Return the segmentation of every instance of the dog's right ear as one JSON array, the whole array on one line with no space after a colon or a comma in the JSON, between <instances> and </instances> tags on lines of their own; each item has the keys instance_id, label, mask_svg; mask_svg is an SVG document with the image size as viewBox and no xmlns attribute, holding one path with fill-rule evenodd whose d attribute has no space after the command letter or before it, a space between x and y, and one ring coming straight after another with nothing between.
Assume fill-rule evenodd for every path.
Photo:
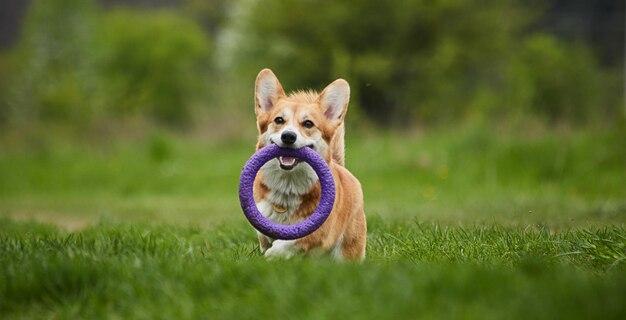
<instances>
[{"instance_id":1,"label":"dog's right ear","mask_svg":"<svg viewBox=\"0 0 626 320\"><path fill-rule=\"evenodd\" d=\"M271 110L280 98L284 97L285 93L280 83L277 78L271 70L266 68L259 73L256 79L255 104L255 112L258 116Z\"/></svg>"}]
</instances>

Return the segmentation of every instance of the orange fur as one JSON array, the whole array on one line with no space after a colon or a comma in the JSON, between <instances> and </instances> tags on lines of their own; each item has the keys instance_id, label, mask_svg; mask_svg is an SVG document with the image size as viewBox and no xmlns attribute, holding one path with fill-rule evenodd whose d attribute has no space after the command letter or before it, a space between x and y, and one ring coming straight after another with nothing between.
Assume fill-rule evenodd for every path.
<instances>
[{"instance_id":1,"label":"orange fur","mask_svg":"<svg viewBox=\"0 0 626 320\"><path fill-rule=\"evenodd\" d=\"M298 252L305 254L322 251L326 253L339 252L339 258L354 260L364 259L365 253L367 228L363 205L363 196L360 183L344 166L344 120L348 102L345 93L349 96L349 85L343 80L338 80L329 85L321 94L311 91L299 91L286 96L277 78L268 68L259 73L257 80L257 90L255 107L259 137L256 146L257 150L268 144L268 134L278 133L288 125L309 141L316 141L315 149L328 163L336 183L336 194L334 206L327 220L319 229L307 236L296 240L293 244ZM320 193L320 185L318 180L309 189L298 195L299 206L291 209L285 219L287 223L292 224L304 220L313 213L319 201ZM266 182L267 178L260 170L254 184L254 194L257 204L271 201L270 192L279 192L270 188ZM261 249L264 253L272 247L272 240L260 234L259 239ZM307 119L316 124L311 128L307 128L303 124ZM284 118L285 124L278 124L274 122L277 117Z\"/></svg>"}]
</instances>

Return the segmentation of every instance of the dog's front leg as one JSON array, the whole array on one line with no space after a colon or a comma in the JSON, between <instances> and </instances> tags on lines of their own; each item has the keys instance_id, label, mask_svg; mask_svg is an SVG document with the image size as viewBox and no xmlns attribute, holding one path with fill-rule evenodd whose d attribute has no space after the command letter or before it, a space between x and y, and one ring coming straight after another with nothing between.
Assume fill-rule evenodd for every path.
<instances>
[{"instance_id":1,"label":"dog's front leg","mask_svg":"<svg viewBox=\"0 0 626 320\"><path fill-rule=\"evenodd\" d=\"M259 245L261 252L261 253L265 253L272 245L272 240L266 236L261 233L257 231L257 233L259 241Z\"/></svg>"},{"instance_id":2,"label":"dog's front leg","mask_svg":"<svg viewBox=\"0 0 626 320\"><path fill-rule=\"evenodd\" d=\"M270 248L265 251L264 256L271 259L276 258L283 258L288 259L292 257L296 254L301 250L296 244L294 240L275 240Z\"/></svg>"}]
</instances>

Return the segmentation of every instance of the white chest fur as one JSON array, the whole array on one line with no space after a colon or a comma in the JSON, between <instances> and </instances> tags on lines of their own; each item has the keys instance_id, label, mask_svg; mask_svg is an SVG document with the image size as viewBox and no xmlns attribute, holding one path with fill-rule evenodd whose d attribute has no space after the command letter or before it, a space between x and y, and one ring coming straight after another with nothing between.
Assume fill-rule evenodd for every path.
<instances>
[{"instance_id":1,"label":"white chest fur","mask_svg":"<svg viewBox=\"0 0 626 320\"><path fill-rule=\"evenodd\" d=\"M290 171L282 170L277 159L273 159L267 163L261 168L264 180L263 183L267 186L270 191L264 199L256 203L261 214L273 222L281 224L288 224L292 215L297 211L300 206L302 201L301 196L309 192L318 180L317 176L313 169L306 163L300 163Z\"/></svg>"},{"instance_id":2,"label":"white chest fur","mask_svg":"<svg viewBox=\"0 0 626 320\"><path fill-rule=\"evenodd\" d=\"M293 213L296 212L302 202L301 197L310 191L318 180L317 176L313 169L306 163L300 163L296 167L289 171L281 169L278 160L274 159L267 163L261 168L264 179L264 183L270 191L263 200L257 203L260 212L273 222L285 224ZM284 210L276 210L277 206Z\"/></svg>"}]
</instances>

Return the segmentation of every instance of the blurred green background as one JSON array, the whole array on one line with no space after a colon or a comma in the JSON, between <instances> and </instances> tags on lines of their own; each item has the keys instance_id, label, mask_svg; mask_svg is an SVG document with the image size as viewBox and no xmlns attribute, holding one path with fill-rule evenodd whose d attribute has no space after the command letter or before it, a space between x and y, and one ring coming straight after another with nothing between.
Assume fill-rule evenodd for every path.
<instances>
[{"instance_id":1,"label":"blurred green background","mask_svg":"<svg viewBox=\"0 0 626 320\"><path fill-rule=\"evenodd\" d=\"M626 309L626 107L624 101L624 0L427 0L378 1L282 0L1 0L0 5L0 319L91 319L279 318L464 319L625 319ZM267 262L259 251L256 236L241 212L237 195L238 174L254 150L256 135L253 98L255 76L264 67L273 68L286 90L322 89L339 76L350 82L352 94L346 129L347 167L362 182L368 225L367 259L362 264L338 263L322 258Z\"/></svg>"},{"instance_id":2,"label":"blurred green background","mask_svg":"<svg viewBox=\"0 0 626 320\"><path fill-rule=\"evenodd\" d=\"M319 90L336 78L343 77L351 84L352 95L347 127L348 166L364 184L368 214L453 222L458 221L542 222L559 225L624 222L626 204L624 122L624 1L474 1L308 1L198 0L124 1L62 0L57 1L3 1L0 34L0 209L3 216L87 222L115 218L205 223L241 218L236 197L237 176L242 165L252 152L256 136L253 102L254 76L265 66L273 69L287 90L311 88Z\"/></svg>"}]
</instances>

